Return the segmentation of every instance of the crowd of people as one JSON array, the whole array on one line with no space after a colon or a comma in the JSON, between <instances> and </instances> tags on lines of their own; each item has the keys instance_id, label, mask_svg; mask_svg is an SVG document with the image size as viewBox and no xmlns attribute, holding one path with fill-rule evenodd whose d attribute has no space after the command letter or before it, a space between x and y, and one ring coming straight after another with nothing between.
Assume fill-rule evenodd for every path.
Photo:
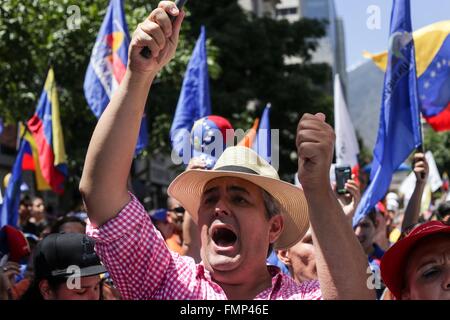
<instances>
[{"instance_id":1,"label":"crowd of people","mask_svg":"<svg viewBox=\"0 0 450 320\"><path fill-rule=\"evenodd\" d=\"M19 231L13 228L3 231L9 254L0 257L0 299L50 300L69 299L280 299L381 299L385 300L450 299L450 202L444 196L436 201L430 212L421 212L420 205L429 170L424 153L414 154L413 168L416 178L415 190L406 208L402 208L399 195L392 191L357 224L353 226L353 218L361 196L358 178L354 175L345 183L346 194L339 194L328 176L333 158L335 135L323 114L304 114L299 122L296 135L299 186L282 181L274 168L251 149L243 146L232 146L225 149L211 170L200 158L192 158L185 171L173 180L168 189L166 208L156 208L148 212L126 186L145 104L152 82L160 71L174 56L184 15L172 2L163 1L134 32L129 51L129 64L125 78L98 123L89 145L80 187L86 213L69 214L52 222L46 212L42 198L23 198L20 204ZM140 54L143 47L150 48L152 57L146 58ZM169 16L176 16L173 25Z\"/></svg>"}]
</instances>

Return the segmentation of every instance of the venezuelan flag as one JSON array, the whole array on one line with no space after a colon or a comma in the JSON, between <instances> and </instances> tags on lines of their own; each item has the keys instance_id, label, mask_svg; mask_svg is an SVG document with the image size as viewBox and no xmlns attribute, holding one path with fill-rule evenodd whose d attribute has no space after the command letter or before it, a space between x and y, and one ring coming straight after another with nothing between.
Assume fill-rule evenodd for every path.
<instances>
[{"instance_id":1,"label":"venezuelan flag","mask_svg":"<svg viewBox=\"0 0 450 320\"><path fill-rule=\"evenodd\" d=\"M25 142L24 153L22 163L22 171L34 171L36 182L36 186L39 191L51 190L51 188L44 178L42 174L41 167L39 160L39 154L37 145L35 140L33 136L29 130L21 123L19 123L19 133L22 138Z\"/></svg>"},{"instance_id":2,"label":"venezuelan flag","mask_svg":"<svg viewBox=\"0 0 450 320\"><path fill-rule=\"evenodd\" d=\"M413 33L413 38L415 43L419 97L420 101L422 114L428 123L437 131L441 131L450 130L450 20L446 20L422 28ZM385 71L386 69L388 56L386 52L374 55L366 52L364 56L372 59L377 66Z\"/></svg>"},{"instance_id":3,"label":"venezuelan flag","mask_svg":"<svg viewBox=\"0 0 450 320\"><path fill-rule=\"evenodd\" d=\"M62 194L64 190L64 181L67 174L66 154L64 146L62 129L61 127L59 107L56 84L53 69L50 69L35 114L27 123L27 125L34 139L38 155L38 161L42 177L55 193Z\"/></svg>"}]
</instances>

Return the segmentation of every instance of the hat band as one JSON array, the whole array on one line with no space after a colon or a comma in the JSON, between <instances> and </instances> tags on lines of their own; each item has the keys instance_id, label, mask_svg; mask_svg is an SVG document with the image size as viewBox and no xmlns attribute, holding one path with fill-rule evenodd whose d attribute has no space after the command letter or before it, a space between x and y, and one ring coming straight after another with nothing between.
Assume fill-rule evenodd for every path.
<instances>
[{"instance_id":1,"label":"hat band","mask_svg":"<svg viewBox=\"0 0 450 320\"><path fill-rule=\"evenodd\" d=\"M225 171L237 172L246 173L260 175L259 173L253 170L246 167L240 166L231 165L227 166L224 166L214 169L214 171L220 171L218 170Z\"/></svg>"}]
</instances>

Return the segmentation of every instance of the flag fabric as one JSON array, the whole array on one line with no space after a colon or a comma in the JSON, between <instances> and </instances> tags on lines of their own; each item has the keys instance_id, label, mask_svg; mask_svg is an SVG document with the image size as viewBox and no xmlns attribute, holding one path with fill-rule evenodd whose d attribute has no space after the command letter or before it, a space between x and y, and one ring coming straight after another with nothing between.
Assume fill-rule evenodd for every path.
<instances>
[{"instance_id":1,"label":"flag fabric","mask_svg":"<svg viewBox=\"0 0 450 320\"><path fill-rule=\"evenodd\" d=\"M243 146L249 148L251 148L256 138L258 128L259 124L259 118L256 118L251 128L247 134L244 137L237 145L238 146Z\"/></svg>"},{"instance_id":2,"label":"flag fabric","mask_svg":"<svg viewBox=\"0 0 450 320\"><path fill-rule=\"evenodd\" d=\"M257 152L259 156L263 158L270 164L271 162L271 138L270 117L270 113L271 105L272 104L268 103L265 108L260 122L256 138L253 144L252 148Z\"/></svg>"},{"instance_id":3,"label":"flag fabric","mask_svg":"<svg viewBox=\"0 0 450 320\"><path fill-rule=\"evenodd\" d=\"M433 155L431 151L427 151L425 155L429 168L429 173L428 182L430 186L431 190L431 192L435 192L443 186L443 181L440 175Z\"/></svg>"},{"instance_id":4,"label":"flag fabric","mask_svg":"<svg viewBox=\"0 0 450 320\"><path fill-rule=\"evenodd\" d=\"M334 111L335 123L336 145L336 162L337 166L348 165L352 168L352 171L358 171L358 155L360 151L357 140L354 127L349 114L343 93L339 75L336 73L334 87Z\"/></svg>"},{"instance_id":5,"label":"flag fabric","mask_svg":"<svg viewBox=\"0 0 450 320\"><path fill-rule=\"evenodd\" d=\"M417 66L418 88L421 111L427 122L437 131L441 131L450 130L450 19L432 24L414 32L413 36L415 45ZM373 55L365 53L366 57L373 59L376 65L386 71L387 59L387 51L379 54Z\"/></svg>"},{"instance_id":6,"label":"flag fabric","mask_svg":"<svg viewBox=\"0 0 450 320\"><path fill-rule=\"evenodd\" d=\"M62 194L64 191L64 182L67 175L67 170L66 155L60 118L59 105L56 85L54 73L52 68L50 68L45 84L44 89L40 97L36 111L33 117L26 123L33 137L36 144L38 154L39 164L42 175L46 182L56 194Z\"/></svg>"},{"instance_id":7,"label":"flag fabric","mask_svg":"<svg viewBox=\"0 0 450 320\"><path fill-rule=\"evenodd\" d=\"M200 35L197 41L188 65L184 78L181 91L177 105L175 114L170 131L170 135L173 148L180 156L183 156L182 152L183 148L183 141L188 141L184 137L187 129L189 133L195 121L211 114L211 104L209 86L209 80L207 60L206 41L206 30L202 25Z\"/></svg>"},{"instance_id":8,"label":"flag fabric","mask_svg":"<svg viewBox=\"0 0 450 320\"><path fill-rule=\"evenodd\" d=\"M21 123L19 123L19 137L24 140L25 146L22 164L22 171L34 171L35 180L37 190L42 191L50 190L52 189L43 176L39 159L39 153L37 145L35 140L33 136L29 130Z\"/></svg>"},{"instance_id":9,"label":"flag fabric","mask_svg":"<svg viewBox=\"0 0 450 320\"><path fill-rule=\"evenodd\" d=\"M84 81L84 93L89 106L96 117L99 118L109 103L112 96L125 76L128 60L128 51L130 40L129 34L124 12L122 0L111 0L108 7L105 17L93 48L89 64ZM141 123L141 127L135 152L136 155L145 148L148 142L148 131L146 131L146 119L144 115Z\"/></svg>"},{"instance_id":10,"label":"flag fabric","mask_svg":"<svg viewBox=\"0 0 450 320\"><path fill-rule=\"evenodd\" d=\"M384 86L382 98L379 129L376 144L374 148L370 184L364 193L353 220L354 226L384 197L391 183L393 173L412 152L422 144L421 127L419 116L419 103L417 93L417 86L414 44L412 37L412 30L410 12L410 0L394 0L391 18L389 59L384 81Z\"/></svg>"},{"instance_id":11,"label":"flag fabric","mask_svg":"<svg viewBox=\"0 0 450 320\"><path fill-rule=\"evenodd\" d=\"M20 188L22 181L22 163L23 157L25 150L25 141L23 140L20 144L16 159L14 163L12 173L8 182L4 197L3 202L0 209L0 228L6 225L17 226L19 213L18 212L20 200Z\"/></svg>"},{"instance_id":12,"label":"flag fabric","mask_svg":"<svg viewBox=\"0 0 450 320\"><path fill-rule=\"evenodd\" d=\"M443 186L443 181L440 175L435 161L433 155L431 151L427 151L425 155L428 165L429 169L429 173L427 183L429 186L432 193L436 191ZM403 195L404 193L405 203L407 203L413 192L415 188L416 182L416 176L414 172L411 172L403 182L400 186L399 190Z\"/></svg>"},{"instance_id":13,"label":"flag fabric","mask_svg":"<svg viewBox=\"0 0 450 320\"><path fill-rule=\"evenodd\" d=\"M399 192L403 195L403 204L404 208L406 208L410 200L415 188L416 184L416 178L414 172L411 172L407 177L401 184L399 188ZM428 210L431 203L432 188L430 183L428 179L423 192L421 200L421 212Z\"/></svg>"}]
</instances>

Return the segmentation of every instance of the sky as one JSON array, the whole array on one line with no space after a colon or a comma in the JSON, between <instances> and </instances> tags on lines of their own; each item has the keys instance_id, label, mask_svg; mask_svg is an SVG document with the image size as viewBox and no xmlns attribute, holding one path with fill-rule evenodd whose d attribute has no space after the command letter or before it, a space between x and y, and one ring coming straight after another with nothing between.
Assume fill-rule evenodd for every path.
<instances>
[{"instance_id":1,"label":"sky","mask_svg":"<svg viewBox=\"0 0 450 320\"><path fill-rule=\"evenodd\" d=\"M374 53L380 52L386 50L388 41L389 31L390 17L393 0L335 0L337 15L343 18L346 42L346 53L347 68L348 70L366 60L362 55L364 50ZM450 20L450 0L411 0L411 10L413 30L416 30L429 24L439 21L446 20ZM372 15L366 12L370 6L377 6L380 10L380 29L368 29L367 22Z\"/></svg>"}]
</instances>

